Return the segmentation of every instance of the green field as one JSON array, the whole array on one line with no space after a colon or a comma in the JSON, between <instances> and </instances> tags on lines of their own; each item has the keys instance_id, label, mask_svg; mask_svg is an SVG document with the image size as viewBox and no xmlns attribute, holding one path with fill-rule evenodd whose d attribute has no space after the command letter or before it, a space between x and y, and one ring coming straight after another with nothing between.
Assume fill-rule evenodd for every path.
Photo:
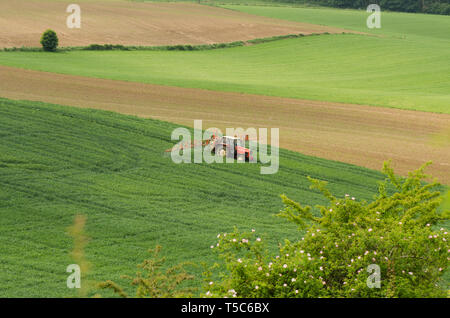
<instances>
[{"instance_id":1,"label":"green field","mask_svg":"<svg viewBox=\"0 0 450 318\"><path fill-rule=\"evenodd\" d=\"M382 176L379 172L281 150L279 172L274 175L260 175L258 164L174 164L164 151L175 143L170 140L171 131L177 126L170 123L94 110L65 107L40 103L0 99L0 229L1 281L0 297L50 297L72 296L65 285L67 265L73 263L69 256L73 243L66 230L77 213L88 216L86 230L91 239L86 250L86 256L93 266L89 278L98 281L112 279L123 283L119 276L134 273L137 265L147 256L147 249L161 243L170 264L186 260L211 263L216 259L210 248L219 232L232 230L234 226L247 230L254 228L271 242L273 248L281 239L297 237L295 226L273 216L282 206L279 194L284 193L296 200L312 205L325 203L318 193L309 189L308 176L329 181L331 189L338 195L349 193L359 199L371 199ZM199 280L201 268L194 270Z\"/></svg>"},{"instance_id":2,"label":"green field","mask_svg":"<svg viewBox=\"0 0 450 318\"><path fill-rule=\"evenodd\" d=\"M143 51L78 51L59 53L27 52L0 52L0 64L37 70L102 78L224 91L229 91L329 101L345 102L449 113L450 95L450 79L449 46L440 41L433 42L421 47L414 41L389 37L375 37L360 35L323 35L283 40L246 47L193 52Z\"/></svg>"},{"instance_id":3,"label":"green field","mask_svg":"<svg viewBox=\"0 0 450 318\"><path fill-rule=\"evenodd\" d=\"M90 238L85 255L92 266L88 279L98 282L110 279L125 285L121 275L134 275L137 264L148 256L147 250L161 244L169 266L185 261L210 264L218 260L209 247L216 241L216 233L231 231L235 225L242 230L256 229L274 251L281 240L299 238L296 226L274 216L282 207L281 193L303 204L314 205L327 203L320 193L309 189L308 176L329 182L329 188L338 196L349 194L359 200L370 200L377 191L377 182L384 178L380 172L348 164L312 157L281 149L279 172L273 175L260 175L260 164L174 164L166 150L177 142L169 139L177 124L110 112L27 101L14 101L0 98L0 297L65 297L78 295L66 287L66 266L75 262L70 256L74 241L66 232L77 214L87 215L86 233ZM365 28L366 11L303 7L224 5L229 9L275 18L333 26L371 33L366 35L348 34L311 36L233 48L198 51L69 51L55 53L33 52L0 52L0 65L52 72L118 80L326 101L355 103L445 113L450 114L450 17L418 14L382 13L382 30L369 30ZM191 285L200 286L202 267L190 268L197 278ZM444 274L444 284L450 283L450 270ZM449 227L448 221L440 226Z\"/></svg>"},{"instance_id":4,"label":"green field","mask_svg":"<svg viewBox=\"0 0 450 318\"><path fill-rule=\"evenodd\" d=\"M223 7L230 9L257 15L286 20L338 27L372 34L379 35L383 35L419 41L434 42L440 40L447 44L447 48L449 48L450 34L448 31L450 28L450 17L448 16L425 14L417 14L393 12L381 12L381 29L368 29L366 25L366 20L369 15L366 11L360 10L325 8L292 7L282 6L220 5Z\"/></svg>"}]
</instances>

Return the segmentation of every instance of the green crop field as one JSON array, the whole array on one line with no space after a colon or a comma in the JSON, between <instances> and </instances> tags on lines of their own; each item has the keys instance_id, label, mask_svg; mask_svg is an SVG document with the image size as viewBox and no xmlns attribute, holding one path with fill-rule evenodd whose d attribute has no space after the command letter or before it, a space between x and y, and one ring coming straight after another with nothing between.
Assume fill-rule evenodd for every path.
<instances>
[{"instance_id":1,"label":"green crop field","mask_svg":"<svg viewBox=\"0 0 450 318\"><path fill-rule=\"evenodd\" d=\"M450 28L450 17L441 15L403 13L395 12L381 12L381 29L368 29L366 25L366 19L370 14L363 10L340 9L330 8L319 8L276 6L227 5L221 5L222 7L257 15L286 20L332 26L378 35L392 36L393 37L418 41L433 42L441 41L449 45L450 35L448 31Z\"/></svg>"},{"instance_id":2,"label":"green crop field","mask_svg":"<svg viewBox=\"0 0 450 318\"><path fill-rule=\"evenodd\" d=\"M216 164L174 164L167 150L177 143L170 138L177 124L98 110L78 108L32 101L11 100L0 97L0 297L70 297L80 295L66 287L67 266L76 262L70 255L75 243L67 231L77 214L87 216L86 230L89 240L84 254L91 267L85 278L94 282L113 280L130 292L128 282L120 276L135 274L137 265L149 256L147 250L161 244L169 267L189 260L197 265L189 269L196 279L188 285L199 287L201 283L202 263L210 266L218 260L210 247L219 232L256 229L272 251L285 239L297 240L300 234L294 225L274 216L282 208L281 193L300 203L313 206L326 203L322 195L309 187L308 176L328 182L330 190L339 197L349 194L359 200L371 201L383 176L380 172L349 164L318 158L280 149L280 166L277 174L260 175L261 164L244 163ZM338 27L368 34L327 34L293 38L223 49L183 51L160 50L108 51L69 50L52 53L33 51L0 51L0 65L64 74L182 87L379 106L450 114L450 16L382 12L382 29L372 31L366 28L367 11L275 5L232 5L233 0L208 1L227 9L273 18ZM442 282L448 290L450 273L447 269ZM61 97L61 93L50 88L47 94ZM449 229L448 220L437 225ZM101 291L103 296L113 296L111 291ZM267 2L263 0L249 0L250 4ZM88 297L99 291L91 289Z\"/></svg>"},{"instance_id":3,"label":"green crop field","mask_svg":"<svg viewBox=\"0 0 450 318\"><path fill-rule=\"evenodd\" d=\"M323 35L283 40L251 46L205 51L178 52L158 51L78 51L59 53L29 52L0 52L0 64L43 71L158 84L289 97L375 105L436 112L449 113L450 95L450 79L449 46L440 41L432 42L424 46L417 46L417 42L389 37L377 37L361 35Z\"/></svg>"},{"instance_id":4,"label":"green crop field","mask_svg":"<svg viewBox=\"0 0 450 318\"><path fill-rule=\"evenodd\" d=\"M305 156L297 153L281 150L279 173L272 175L260 175L259 164L174 164L164 150L176 143L170 140L171 131L177 126L170 123L94 110L73 108L40 103L0 99L0 229L1 281L0 297L51 297L70 296L65 283L67 276L64 269L74 261L69 256L73 243L65 231L73 222L74 214L87 215L86 231L90 239L86 249L86 257L93 266L89 278L98 281L112 279L123 283L119 276L134 273L137 265L148 255L146 251L158 244L162 245L169 264L190 260L199 263L203 261L210 264L216 258L209 248L219 232L232 230L234 226L247 230L254 228L275 247L281 239L297 237L295 226L275 217L282 205L279 195L283 193L303 203L314 205L324 203L323 198L315 191L310 190L307 176L329 181L331 189L340 196L349 193L359 199L371 199L377 188L377 181L383 178L381 173L351 165ZM195 268L196 280L199 285L201 268Z\"/></svg>"}]
</instances>

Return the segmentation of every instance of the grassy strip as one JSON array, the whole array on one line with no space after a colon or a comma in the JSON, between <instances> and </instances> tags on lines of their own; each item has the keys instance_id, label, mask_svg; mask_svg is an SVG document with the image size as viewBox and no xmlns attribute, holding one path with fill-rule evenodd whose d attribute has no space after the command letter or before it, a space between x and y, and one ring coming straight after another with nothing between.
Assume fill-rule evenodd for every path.
<instances>
[{"instance_id":1,"label":"grassy strip","mask_svg":"<svg viewBox=\"0 0 450 318\"><path fill-rule=\"evenodd\" d=\"M298 38L306 36L311 36L318 35L327 34L331 34L327 32L323 32L325 33L313 33L308 35L300 34L292 34L277 36L262 38L258 38L251 40L246 41L245 43L248 44L258 44L276 41L285 39L289 39ZM341 33L345 35L345 32Z\"/></svg>"},{"instance_id":2,"label":"grassy strip","mask_svg":"<svg viewBox=\"0 0 450 318\"><path fill-rule=\"evenodd\" d=\"M157 51L199 51L219 49L239 47L242 46L258 44L280 40L304 37L305 36L309 36L325 34L330 34L327 32L323 33L314 33L306 35L304 34L292 34L268 37L266 38L260 38L244 41L237 41L225 43L219 43L196 45L185 44L175 45L153 46L133 46L117 44L91 44L87 46L78 46L62 47L57 49L57 52L78 51ZM39 47L22 47L3 48L2 51L7 52L41 52L44 50Z\"/></svg>"}]
</instances>

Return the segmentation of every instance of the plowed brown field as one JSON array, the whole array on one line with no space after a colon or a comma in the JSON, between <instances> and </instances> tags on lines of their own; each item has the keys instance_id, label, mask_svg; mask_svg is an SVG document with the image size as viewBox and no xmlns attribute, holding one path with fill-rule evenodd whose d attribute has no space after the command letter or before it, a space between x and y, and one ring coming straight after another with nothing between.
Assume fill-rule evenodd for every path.
<instances>
[{"instance_id":1,"label":"plowed brown field","mask_svg":"<svg viewBox=\"0 0 450 318\"><path fill-rule=\"evenodd\" d=\"M255 16L220 8L202 5L185 3L143 3L127 1L112 1L98 0L76 2L72 1L30 0L0 0L0 47L40 46L39 42L42 32L49 28L55 30L59 36L60 46L80 46L92 44L115 44L148 46L157 45L186 44L206 44L244 40L290 34L333 33L339 33L345 31L340 29L304 23L298 23ZM81 29L69 29L66 25L66 20L69 15L66 11L67 6L72 3L78 3L81 8Z\"/></svg>"},{"instance_id":2,"label":"plowed brown field","mask_svg":"<svg viewBox=\"0 0 450 318\"><path fill-rule=\"evenodd\" d=\"M129 114L159 119L192 126L194 119L201 119L205 122L203 128L216 127L223 129L227 127L276 127L280 128L280 145L284 148L315 156L354 164L380 170L383 160L393 159L393 165L399 173L404 174L431 159L435 164L428 170L443 183L450 183L450 148L447 142L438 146L433 144L434 137L450 127L450 115L364 106L252 95L173 87L81 77L18 69L0 66L0 97L50 102L65 105L103 109Z\"/></svg>"}]
</instances>

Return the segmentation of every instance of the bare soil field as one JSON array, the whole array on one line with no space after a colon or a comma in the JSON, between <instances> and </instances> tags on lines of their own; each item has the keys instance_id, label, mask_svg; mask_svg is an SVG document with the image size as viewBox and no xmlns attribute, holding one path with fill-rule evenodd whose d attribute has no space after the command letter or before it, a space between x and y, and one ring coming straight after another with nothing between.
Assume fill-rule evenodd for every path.
<instances>
[{"instance_id":1,"label":"bare soil field","mask_svg":"<svg viewBox=\"0 0 450 318\"><path fill-rule=\"evenodd\" d=\"M0 0L0 48L25 46L30 47L40 46L39 42L42 32L49 28L55 30L59 36L60 46L82 46L92 44L114 44L147 46L183 44L207 44L240 41L288 34L339 33L345 30L330 27L272 19L210 6L185 3L143 3L127 1L112 1L98 0L76 2L81 6L81 29L69 29L66 25L66 20L70 13L66 13L66 7L74 1L30 0Z\"/></svg>"},{"instance_id":2,"label":"bare soil field","mask_svg":"<svg viewBox=\"0 0 450 318\"><path fill-rule=\"evenodd\" d=\"M450 115L355 105L222 92L99 79L26 70L0 66L0 97L48 102L65 105L101 109L168 121L193 127L193 119L203 119L203 128L216 127L225 131L225 127L256 127L280 127L280 146L288 149L306 154L353 164L379 170L384 160L392 159L397 172L403 174L430 160L434 163L428 170L443 183L450 183L450 148L448 143L435 142L436 138L450 127Z\"/></svg>"}]
</instances>

